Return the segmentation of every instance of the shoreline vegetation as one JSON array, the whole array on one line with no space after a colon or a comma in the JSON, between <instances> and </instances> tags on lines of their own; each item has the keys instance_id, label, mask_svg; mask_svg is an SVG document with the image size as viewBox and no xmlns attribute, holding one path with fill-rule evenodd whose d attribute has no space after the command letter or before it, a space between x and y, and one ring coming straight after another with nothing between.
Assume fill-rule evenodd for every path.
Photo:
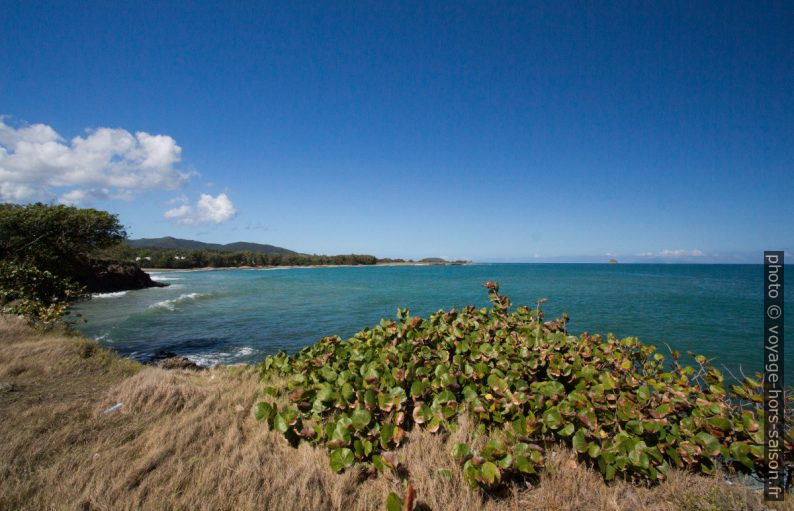
<instances>
[{"instance_id":1,"label":"shoreline vegetation","mask_svg":"<svg viewBox=\"0 0 794 511\"><path fill-rule=\"evenodd\" d=\"M5 439L0 448L0 508L5 509L233 509L289 509L382 510L390 492L402 495L405 491L399 479L380 473L373 475L353 469L337 474L331 469L325 449L304 444L293 449L281 433L262 426L253 416L260 393L259 371L249 366L220 366L201 371L146 366L121 357L93 341L65 330L37 331L18 318L0 315L0 434ZM453 445L475 432L475 426L462 418L453 435L433 434L417 428L407 433L401 447L394 451L421 504L433 510L462 509L505 510L509 509L718 510L794 509L791 501L765 504L750 481L671 470L667 480L649 487L617 481L607 484L598 472L578 462L573 451L557 446L546 455L545 469L534 484L508 487L502 494L487 496L467 484L452 454Z\"/></svg>"},{"instance_id":2,"label":"shoreline vegetation","mask_svg":"<svg viewBox=\"0 0 794 511\"><path fill-rule=\"evenodd\" d=\"M229 252L205 249L182 251L170 249L132 249L128 246L121 244L106 252L105 256L117 260L133 261L143 267L150 269L190 269L217 268L221 269L240 268L309 267L386 266L430 266L435 265L442 266L471 264L469 260L460 260L450 261L434 257L415 260L380 258L365 254L351 254L330 256L298 254L272 254L246 251L242 252Z\"/></svg>"},{"instance_id":3,"label":"shoreline vegetation","mask_svg":"<svg viewBox=\"0 0 794 511\"><path fill-rule=\"evenodd\" d=\"M417 261L413 262L379 262L372 264L326 264L304 265L277 265L255 266L248 265L236 266L224 266L218 267L210 266L185 268L149 267L142 267L141 270L145 272L180 272L203 271L226 270L260 270L283 269L337 268L356 267L383 267L412 266L453 266L470 265L475 263L468 261L460 261L426 262Z\"/></svg>"},{"instance_id":4,"label":"shoreline vegetation","mask_svg":"<svg viewBox=\"0 0 794 511\"><path fill-rule=\"evenodd\" d=\"M247 242L237 242L225 244L209 243L186 239L169 237L142 239L128 239L106 252L110 256L116 259L133 260L148 268L169 269L217 268L301 267L392 265L454 265L470 263L466 260L447 260L437 257L427 257L419 260L395 258L380 258L367 254L354 254L324 255L300 253L285 248L267 244Z\"/></svg>"}]
</instances>

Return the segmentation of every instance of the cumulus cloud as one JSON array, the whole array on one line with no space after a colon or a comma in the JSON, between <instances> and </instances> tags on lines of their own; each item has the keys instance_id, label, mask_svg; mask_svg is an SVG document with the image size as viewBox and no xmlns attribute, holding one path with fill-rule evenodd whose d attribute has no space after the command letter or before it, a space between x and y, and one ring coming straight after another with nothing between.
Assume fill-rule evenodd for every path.
<instances>
[{"instance_id":1,"label":"cumulus cloud","mask_svg":"<svg viewBox=\"0 0 794 511\"><path fill-rule=\"evenodd\" d=\"M223 223L233 218L236 214L236 210L232 202L225 193L221 193L214 197L208 194L201 194L195 206L188 204L185 197L176 198L179 201L183 201L182 205L170 209L163 214L165 218L173 220L178 224L184 225L207 224L211 223L218 224Z\"/></svg>"},{"instance_id":2,"label":"cumulus cloud","mask_svg":"<svg viewBox=\"0 0 794 511\"><path fill-rule=\"evenodd\" d=\"M102 200L111 198L111 195L108 189L75 189L61 195L58 199L59 204L71 205L75 205L92 200Z\"/></svg>"},{"instance_id":3,"label":"cumulus cloud","mask_svg":"<svg viewBox=\"0 0 794 511\"><path fill-rule=\"evenodd\" d=\"M701 250L697 249L690 250L678 249L673 250L669 249L665 249L658 252L642 252L635 255L641 257L658 257L669 258L692 257L701 257L705 255Z\"/></svg>"},{"instance_id":4,"label":"cumulus cloud","mask_svg":"<svg viewBox=\"0 0 794 511\"><path fill-rule=\"evenodd\" d=\"M141 191L175 189L183 185L191 175L175 168L181 157L181 148L171 136L155 135L140 131L133 134L123 129L103 128L88 131L85 135L66 140L51 127L43 124L37 124L15 128L5 123L5 119L0 116L0 200L18 202L32 200L46 200L57 197L60 203L75 204L90 198L112 198L129 199Z\"/></svg>"}]
</instances>

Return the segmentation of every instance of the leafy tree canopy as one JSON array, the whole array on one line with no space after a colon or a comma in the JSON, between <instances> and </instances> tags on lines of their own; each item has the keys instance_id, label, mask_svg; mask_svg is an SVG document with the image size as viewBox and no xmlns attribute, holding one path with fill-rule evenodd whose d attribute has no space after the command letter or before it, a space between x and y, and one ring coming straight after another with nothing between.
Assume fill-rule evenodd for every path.
<instances>
[{"instance_id":1,"label":"leafy tree canopy","mask_svg":"<svg viewBox=\"0 0 794 511\"><path fill-rule=\"evenodd\" d=\"M83 264L94 251L117 244L127 236L116 215L93 209L79 209L71 206L38 204L28 205L0 204L0 259L31 264L40 269L50 271L58 275L70 275L76 267Z\"/></svg>"}]
</instances>

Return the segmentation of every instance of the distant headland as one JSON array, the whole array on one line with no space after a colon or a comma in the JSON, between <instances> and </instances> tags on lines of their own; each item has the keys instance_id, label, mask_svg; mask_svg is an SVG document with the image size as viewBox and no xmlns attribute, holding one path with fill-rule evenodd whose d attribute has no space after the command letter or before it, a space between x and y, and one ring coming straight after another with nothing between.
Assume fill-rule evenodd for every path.
<instances>
[{"instance_id":1,"label":"distant headland","mask_svg":"<svg viewBox=\"0 0 794 511\"><path fill-rule=\"evenodd\" d=\"M381 258L366 254L321 255L301 253L285 248L267 244L248 242L236 242L227 244L209 243L193 240L168 237L157 238L130 239L116 247L114 257L124 260L134 260L143 267L149 269L228 269L239 268L243 269L277 267L301 267L379 265L383 266L418 265L462 265L472 262L467 260L456 260L452 261L437 257L429 257L421 259Z\"/></svg>"}]
</instances>

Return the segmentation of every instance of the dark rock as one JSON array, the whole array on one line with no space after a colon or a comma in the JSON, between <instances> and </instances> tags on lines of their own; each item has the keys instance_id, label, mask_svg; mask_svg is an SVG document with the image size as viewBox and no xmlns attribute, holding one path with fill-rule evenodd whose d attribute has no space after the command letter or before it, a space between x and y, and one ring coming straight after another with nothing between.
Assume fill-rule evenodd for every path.
<instances>
[{"instance_id":1,"label":"dark rock","mask_svg":"<svg viewBox=\"0 0 794 511\"><path fill-rule=\"evenodd\" d=\"M86 286L91 293L102 293L141 289L152 287L164 287L169 284L153 281L146 272L142 271L139 265L133 262L103 261L91 261L90 270L86 271L80 280L82 284Z\"/></svg>"},{"instance_id":2,"label":"dark rock","mask_svg":"<svg viewBox=\"0 0 794 511\"><path fill-rule=\"evenodd\" d=\"M157 350L146 362L146 363L165 369L179 369L204 370L205 368L195 363L188 358L166 350Z\"/></svg>"},{"instance_id":3,"label":"dark rock","mask_svg":"<svg viewBox=\"0 0 794 511\"><path fill-rule=\"evenodd\" d=\"M155 365L158 367L165 369L177 369L200 370L206 369L185 357L179 356L167 358L158 361Z\"/></svg>"},{"instance_id":4,"label":"dark rock","mask_svg":"<svg viewBox=\"0 0 794 511\"><path fill-rule=\"evenodd\" d=\"M148 358L147 362L151 364L155 364L163 360L181 356L176 353L164 350L158 350Z\"/></svg>"}]
</instances>

